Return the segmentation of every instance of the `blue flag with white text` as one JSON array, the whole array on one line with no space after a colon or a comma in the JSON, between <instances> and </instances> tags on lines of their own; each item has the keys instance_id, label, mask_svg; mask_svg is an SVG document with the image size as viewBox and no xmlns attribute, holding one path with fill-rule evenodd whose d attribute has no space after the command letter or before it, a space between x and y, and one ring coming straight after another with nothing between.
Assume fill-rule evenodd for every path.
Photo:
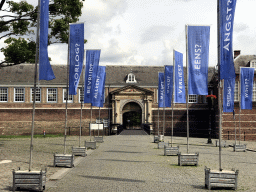
<instances>
[{"instance_id":1,"label":"blue flag with white text","mask_svg":"<svg viewBox=\"0 0 256 192\"><path fill-rule=\"evenodd\" d=\"M233 79L224 79L224 86L223 103L223 112L233 112L234 108L234 96L235 82L235 78L231 78Z\"/></svg>"},{"instance_id":2,"label":"blue flag with white text","mask_svg":"<svg viewBox=\"0 0 256 192\"><path fill-rule=\"evenodd\" d=\"M69 51L69 95L76 95L77 93L77 88L79 83L81 72L82 72L84 55L84 23L79 23L81 24L70 24L70 31L69 35L70 40Z\"/></svg>"},{"instance_id":3,"label":"blue flag with white text","mask_svg":"<svg viewBox=\"0 0 256 192\"><path fill-rule=\"evenodd\" d=\"M106 73L105 71L103 83L102 92L101 100L100 107L103 107L105 98L105 81L106 77Z\"/></svg>"},{"instance_id":4,"label":"blue flag with white text","mask_svg":"<svg viewBox=\"0 0 256 192\"><path fill-rule=\"evenodd\" d=\"M175 77L174 88L175 86L174 95L174 102L177 103L186 103L185 85L184 80L183 63L183 54L179 52L175 51L174 54Z\"/></svg>"},{"instance_id":5,"label":"blue flag with white text","mask_svg":"<svg viewBox=\"0 0 256 192\"><path fill-rule=\"evenodd\" d=\"M209 52L209 47L210 31L210 27L208 26L188 26L187 31L188 29L188 43L187 41L188 47L188 85L189 87L188 94L193 95L208 95L208 74Z\"/></svg>"},{"instance_id":6,"label":"blue flag with white text","mask_svg":"<svg viewBox=\"0 0 256 192\"><path fill-rule=\"evenodd\" d=\"M220 58L220 79L226 79L235 78L235 72L233 54L233 33L234 19L236 3L236 0L219 0L219 38L220 52L219 50Z\"/></svg>"},{"instance_id":7,"label":"blue flag with white text","mask_svg":"<svg viewBox=\"0 0 256 192\"><path fill-rule=\"evenodd\" d=\"M101 107L103 107L102 99L104 91L103 92L104 88L105 75L105 71L106 67L104 66L98 66L97 74L96 77L94 85L92 89L92 106Z\"/></svg>"},{"instance_id":8,"label":"blue flag with white text","mask_svg":"<svg viewBox=\"0 0 256 192\"><path fill-rule=\"evenodd\" d=\"M164 72L165 78L165 107L171 107L172 100L173 88L173 66L171 66L167 65L166 67L165 65L165 74Z\"/></svg>"},{"instance_id":9,"label":"blue flag with white text","mask_svg":"<svg viewBox=\"0 0 256 192\"><path fill-rule=\"evenodd\" d=\"M246 67L241 67L240 70L240 75L241 93L241 109L247 109L252 110L252 103L253 89L254 71L255 70L254 68Z\"/></svg>"},{"instance_id":10,"label":"blue flag with white text","mask_svg":"<svg viewBox=\"0 0 256 192\"><path fill-rule=\"evenodd\" d=\"M86 50L86 60L85 73L84 90L84 103L91 103L92 95L92 87L96 78L98 67L99 66L100 54L101 51L99 50Z\"/></svg>"},{"instance_id":11,"label":"blue flag with white text","mask_svg":"<svg viewBox=\"0 0 256 192\"><path fill-rule=\"evenodd\" d=\"M164 107L164 95L165 91L164 86L164 73L160 72L158 74L158 106L159 108Z\"/></svg>"},{"instance_id":12,"label":"blue flag with white text","mask_svg":"<svg viewBox=\"0 0 256 192\"><path fill-rule=\"evenodd\" d=\"M48 33L49 13L49 0L41 0L40 3L40 26L39 45L39 80L50 80L55 79L55 77L51 66L49 61L48 54L48 49L47 51L48 43Z\"/></svg>"}]
</instances>

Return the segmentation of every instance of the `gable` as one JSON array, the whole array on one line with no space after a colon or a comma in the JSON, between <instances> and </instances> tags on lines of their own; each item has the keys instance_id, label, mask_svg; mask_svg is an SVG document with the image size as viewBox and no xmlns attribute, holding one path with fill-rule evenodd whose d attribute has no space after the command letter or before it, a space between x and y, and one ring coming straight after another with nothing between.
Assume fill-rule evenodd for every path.
<instances>
[{"instance_id":1,"label":"gable","mask_svg":"<svg viewBox=\"0 0 256 192\"><path fill-rule=\"evenodd\" d=\"M142 88L135 85L130 85L123 87L119 89L115 90L109 93L113 95L118 94L126 94L124 95L131 94L138 94L142 95L140 94L147 95L153 95L153 91L151 91L147 89Z\"/></svg>"}]
</instances>

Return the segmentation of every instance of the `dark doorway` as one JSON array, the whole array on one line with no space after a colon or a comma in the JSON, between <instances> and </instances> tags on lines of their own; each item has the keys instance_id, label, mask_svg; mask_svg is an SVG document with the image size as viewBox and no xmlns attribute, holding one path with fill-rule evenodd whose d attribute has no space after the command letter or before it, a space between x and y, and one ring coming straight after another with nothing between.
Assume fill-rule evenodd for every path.
<instances>
[{"instance_id":1,"label":"dark doorway","mask_svg":"<svg viewBox=\"0 0 256 192\"><path fill-rule=\"evenodd\" d=\"M125 105L123 109L123 123L124 129L141 129L142 119L142 111L140 105L135 102L130 102Z\"/></svg>"},{"instance_id":2,"label":"dark doorway","mask_svg":"<svg viewBox=\"0 0 256 192\"><path fill-rule=\"evenodd\" d=\"M123 114L123 124L125 129L141 129L141 112L131 111L132 112L127 112Z\"/></svg>"}]
</instances>

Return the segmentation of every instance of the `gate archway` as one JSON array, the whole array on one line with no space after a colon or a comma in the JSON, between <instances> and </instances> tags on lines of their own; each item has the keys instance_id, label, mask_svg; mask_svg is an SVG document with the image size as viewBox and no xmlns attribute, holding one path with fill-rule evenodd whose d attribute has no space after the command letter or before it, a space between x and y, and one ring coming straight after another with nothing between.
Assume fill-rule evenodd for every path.
<instances>
[{"instance_id":1,"label":"gate archway","mask_svg":"<svg viewBox=\"0 0 256 192\"><path fill-rule=\"evenodd\" d=\"M134 102L130 102L125 104L122 110L122 113L123 125L125 129L139 129L141 128L142 120L142 111L141 107L138 103Z\"/></svg>"}]
</instances>

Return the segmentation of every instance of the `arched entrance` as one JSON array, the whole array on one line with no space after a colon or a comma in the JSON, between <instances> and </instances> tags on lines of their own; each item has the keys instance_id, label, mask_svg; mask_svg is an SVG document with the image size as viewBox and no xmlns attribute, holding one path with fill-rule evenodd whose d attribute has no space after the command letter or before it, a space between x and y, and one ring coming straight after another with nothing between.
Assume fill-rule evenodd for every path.
<instances>
[{"instance_id":1,"label":"arched entrance","mask_svg":"<svg viewBox=\"0 0 256 192\"><path fill-rule=\"evenodd\" d=\"M123 125L125 129L139 129L141 128L142 120L142 110L140 106L140 105L135 102L130 102L124 105L122 112L123 116Z\"/></svg>"}]
</instances>

